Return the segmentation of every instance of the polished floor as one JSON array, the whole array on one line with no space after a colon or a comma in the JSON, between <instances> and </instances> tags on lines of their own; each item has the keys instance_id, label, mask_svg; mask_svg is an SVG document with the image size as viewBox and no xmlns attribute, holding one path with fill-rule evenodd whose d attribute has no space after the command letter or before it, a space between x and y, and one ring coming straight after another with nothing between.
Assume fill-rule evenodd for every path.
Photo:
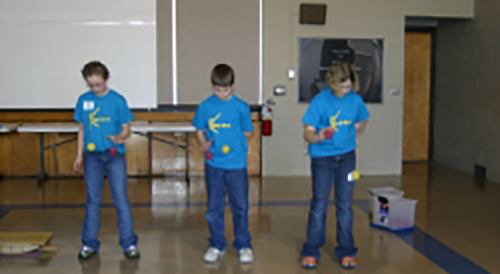
<instances>
[{"instance_id":1,"label":"polished floor","mask_svg":"<svg viewBox=\"0 0 500 274\"><path fill-rule=\"evenodd\" d=\"M99 256L84 264L77 262L76 255L80 246L79 233L83 218L85 197L85 187L80 180L49 181L40 188L34 180L11 180L0 183L0 231L55 231L53 242L59 247L55 256L0 257L0 274L30 273L35 274L83 273L87 274L142 273L148 274L165 273L256 273L261 274L296 273L421 274L454 273L463 274L500 273L500 198L500 184L478 181L469 176L443 168L418 164L405 165L403 176L385 177L364 177L357 184L355 194L355 237L360 250L358 258L359 267L352 271L343 271L333 259L335 232L334 205L330 207L328 219L328 242L318 269L310 271L302 270L298 264L300 247L305 239L310 185L310 177L277 177L251 180L250 194L252 203L250 214L250 230L254 239L255 263L249 266L241 266L234 251L230 249L220 264L207 266L202 261L208 235L204 218L205 190L202 179L194 179L189 189L184 182L173 179L157 180L130 180L129 193L143 257L136 263L124 259L119 248L115 216L110 194L106 186L103 202L101 234L102 248ZM391 233L370 227L366 210L369 187L393 186L403 189L408 197L418 200L416 219L417 229L411 232ZM226 236L232 240L230 212L227 208L226 221Z\"/></svg>"}]
</instances>

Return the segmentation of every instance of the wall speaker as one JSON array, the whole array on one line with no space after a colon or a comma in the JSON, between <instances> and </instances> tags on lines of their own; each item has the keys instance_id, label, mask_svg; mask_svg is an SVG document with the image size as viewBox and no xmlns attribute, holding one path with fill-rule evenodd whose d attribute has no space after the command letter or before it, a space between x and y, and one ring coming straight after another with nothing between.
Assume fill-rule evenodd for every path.
<instances>
[{"instance_id":1,"label":"wall speaker","mask_svg":"<svg viewBox=\"0 0 500 274\"><path fill-rule=\"evenodd\" d=\"M301 24L324 25L326 21L326 4L301 4L300 7L300 24Z\"/></svg>"}]
</instances>

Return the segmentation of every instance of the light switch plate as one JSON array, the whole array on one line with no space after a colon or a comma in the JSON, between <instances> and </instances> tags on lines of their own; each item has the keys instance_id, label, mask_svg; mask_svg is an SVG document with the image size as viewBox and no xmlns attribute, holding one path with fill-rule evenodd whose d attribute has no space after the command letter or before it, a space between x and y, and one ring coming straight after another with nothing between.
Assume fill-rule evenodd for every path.
<instances>
[{"instance_id":1,"label":"light switch plate","mask_svg":"<svg viewBox=\"0 0 500 274\"><path fill-rule=\"evenodd\" d=\"M273 94L276 96L282 96L286 95L287 90L285 86L281 85L280 85L273 87Z\"/></svg>"},{"instance_id":2,"label":"light switch plate","mask_svg":"<svg viewBox=\"0 0 500 274\"><path fill-rule=\"evenodd\" d=\"M400 93L400 89L398 88L392 88L394 89L390 89L390 94L393 95L399 95Z\"/></svg>"}]
</instances>

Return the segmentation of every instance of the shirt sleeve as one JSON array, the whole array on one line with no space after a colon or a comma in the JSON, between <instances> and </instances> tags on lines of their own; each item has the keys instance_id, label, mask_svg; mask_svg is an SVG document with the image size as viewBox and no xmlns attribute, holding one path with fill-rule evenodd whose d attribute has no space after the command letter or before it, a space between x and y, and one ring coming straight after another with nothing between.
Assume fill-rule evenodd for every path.
<instances>
[{"instance_id":1,"label":"shirt sleeve","mask_svg":"<svg viewBox=\"0 0 500 274\"><path fill-rule=\"evenodd\" d=\"M193 118L192 123L195 128L199 130L205 130L208 128L206 116L205 108L203 103L198 107L194 117Z\"/></svg>"},{"instance_id":2,"label":"shirt sleeve","mask_svg":"<svg viewBox=\"0 0 500 274\"><path fill-rule=\"evenodd\" d=\"M77 101L74 111L73 116L73 120L77 121L79 123L83 123L83 116L82 105L82 101L81 96Z\"/></svg>"},{"instance_id":3,"label":"shirt sleeve","mask_svg":"<svg viewBox=\"0 0 500 274\"><path fill-rule=\"evenodd\" d=\"M129 107L126 99L125 98L121 98L119 108L119 116L118 118L121 125L128 124L130 124L131 121L134 120L134 116L133 116L132 112Z\"/></svg>"},{"instance_id":4,"label":"shirt sleeve","mask_svg":"<svg viewBox=\"0 0 500 274\"><path fill-rule=\"evenodd\" d=\"M357 114L357 118L356 122L366 121L369 120L370 117L370 113L367 108L361 96L358 96L358 105Z\"/></svg>"},{"instance_id":5,"label":"shirt sleeve","mask_svg":"<svg viewBox=\"0 0 500 274\"><path fill-rule=\"evenodd\" d=\"M244 132L253 132L253 127L251 113L249 105L245 104L244 108L243 109L243 113L241 117L241 125Z\"/></svg>"},{"instance_id":6,"label":"shirt sleeve","mask_svg":"<svg viewBox=\"0 0 500 274\"><path fill-rule=\"evenodd\" d=\"M321 117L321 112L319 102L317 99L319 97L315 97L311 102L308 107L303 117L303 123L314 127L318 127L320 125Z\"/></svg>"}]
</instances>

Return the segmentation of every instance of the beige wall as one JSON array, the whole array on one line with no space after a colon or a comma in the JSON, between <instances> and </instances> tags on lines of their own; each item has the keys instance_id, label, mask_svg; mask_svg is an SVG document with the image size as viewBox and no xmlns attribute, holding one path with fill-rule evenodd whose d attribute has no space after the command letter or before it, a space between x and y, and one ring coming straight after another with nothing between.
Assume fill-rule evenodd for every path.
<instances>
[{"instance_id":1,"label":"beige wall","mask_svg":"<svg viewBox=\"0 0 500 274\"><path fill-rule=\"evenodd\" d=\"M252 104L259 104L259 0L246 0L242 1L226 0L177 0L177 29L177 98L178 104L198 104L211 94L210 73L213 67L218 63L227 63L232 66L236 74L236 94L241 98ZM172 17L171 12L172 0L157 0L158 6L157 14L158 52L158 103L163 104L171 104L173 99L172 84Z\"/></svg>"},{"instance_id":2,"label":"beige wall","mask_svg":"<svg viewBox=\"0 0 500 274\"><path fill-rule=\"evenodd\" d=\"M297 103L298 80L289 81L286 77L286 69L298 67L298 38L306 36L341 38L383 38L385 42L383 92L383 104L375 104L367 105L373 117L364 135L358 139L358 167L363 174L379 175L400 174L402 165L402 150L403 95L391 96L388 91L393 88L404 89L404 16L473 17L473 0L387 0L383 1L361 0L300 1L296 0L266 0L264 6L264 98L271 96L273 86L282 84L287 86L289 95L277 99L277 105L274 110L274 136L263 138L263 175L268 176L291 175L303 175L310 174L308 157L304 155L305 147L302 137L301 119L307 105ZM302 26L298 24L299 6L301 2L328 3L327 22L326 26Z\"/></svg>"},{"instance_id":3,"label":"beige wall","mask_svg":"<svg viewBox=\"0 0 500 274\"><path fill-rule=\"evenodd\" d=\"M401 7L404 14L410 16L436 17L445 18L472 18L474 14L474 0L404 0L402 1L396 1L404 3ZM386 2L395 2L390 0L389 0L388 0L382 2Z\"/></svg>"},{"instance_id":4,"label":"beige wall","mask_svg":"<svg viewBox=\"0 0 500 274\"><path fill-rule=\"evenodd\" d=\"M171 0L157 0L157 69L158 75L157 79L158 101L159 104L171 104L173 99L172 86L172 14L171 10L172 4Z\"/></svg>"},{"instance_id":5,"label":"beige wall","mask_svg":"<svg viewBox=\"0 0 500 274\"><path fill-rule=\"evenodd\" d=\"M259 95L259 0L177 0L177 41L178 48L177 52L178 62L178 98L179 104L198 104L212 94L210 82L210 72L217 63L226 63L232 66L236 75L236 95L250 103L254 104L258 103Z\"/></svg>"},{"instance_id":6,"label":"beige wall","mask_svg":"<svg viewBox=\"0 0 500 274\"><path fill-rule=\"evenodd\" d=\"M500 129L498 122L500 115L499 101L500 71L500 18L498 14L500 7L500 1L477 0L475 21L465 20L460 22L445 20L439 22L439 28L436 36L437 44L436 68L435 109L434 153L436 162L472 174L475 164L483 166L487 169L486 175L487 179L496 182L500 182Z\"/></svg>"}]
</instances>

